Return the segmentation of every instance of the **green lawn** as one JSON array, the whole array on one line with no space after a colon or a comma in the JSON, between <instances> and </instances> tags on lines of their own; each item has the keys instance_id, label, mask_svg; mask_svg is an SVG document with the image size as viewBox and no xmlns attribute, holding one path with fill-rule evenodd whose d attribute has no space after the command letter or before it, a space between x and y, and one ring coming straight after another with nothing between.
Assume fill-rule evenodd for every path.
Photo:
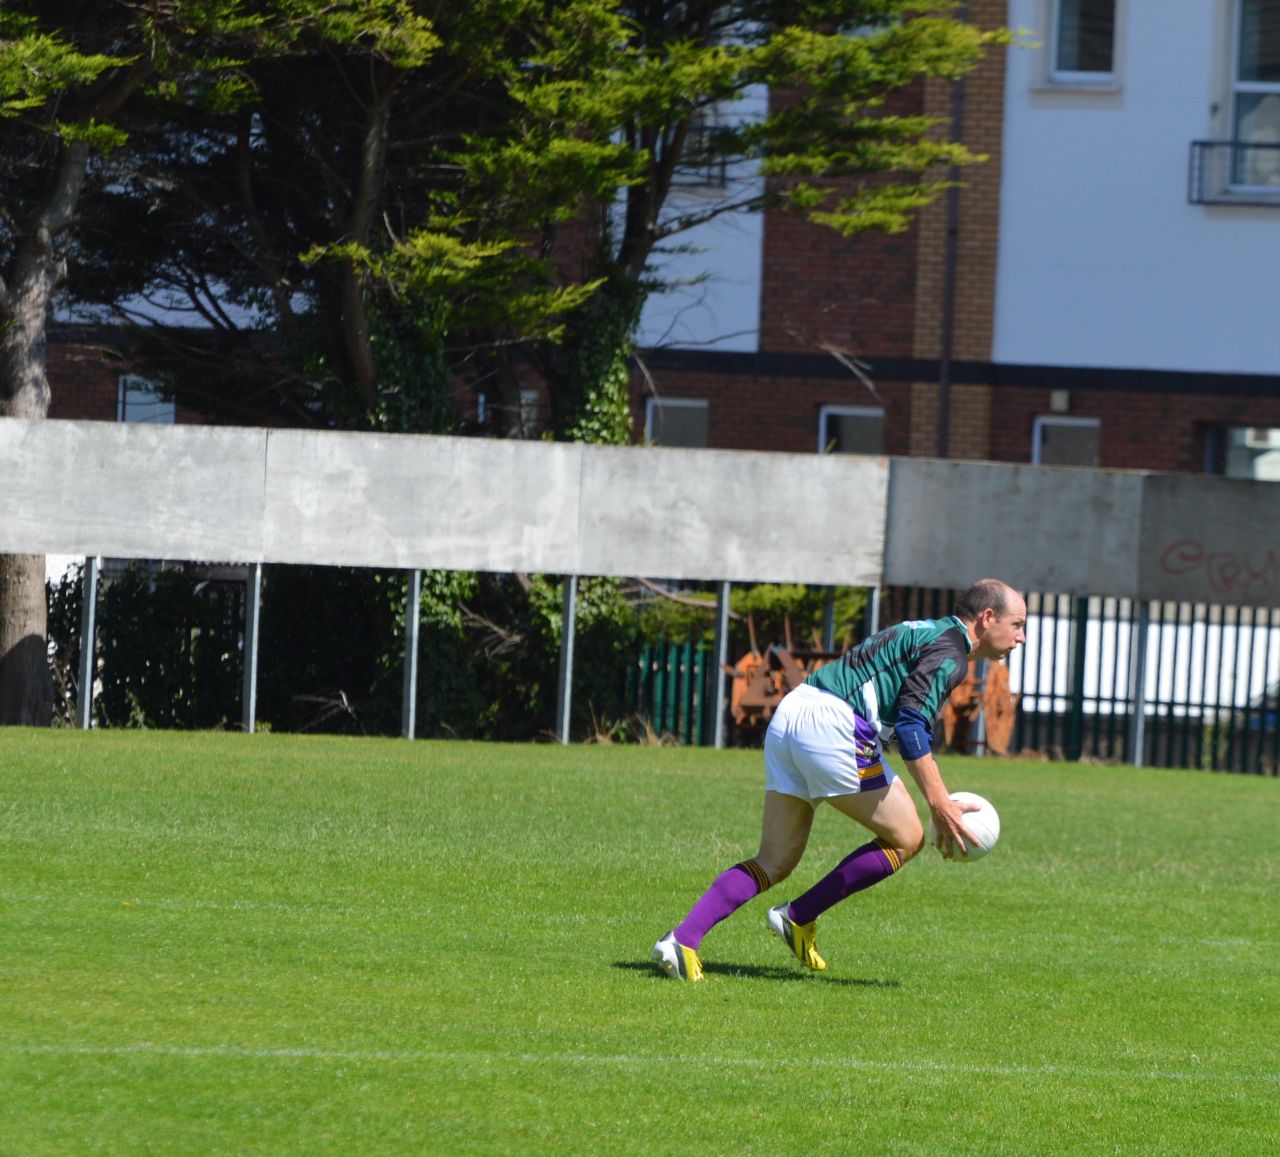
<instances>
[{"instance_id":1,"label":"green lawn","mask_svg":"<svg viewBox=\"0 0 1280 1157\"><path fill-rule=\"evenodd\" d=\"M931 849L895 878L825 915L818 940L830 970L805 975L763 927L765 907L803 889L862 839L852 823L824 808L806 859L792 879L715 930L702 945L708 982L685 986L652 970L647 953L721 869L755 851L761 776L759 753L673 749L528 746L198 734L0 730L0 1154L752 1153L1276 1154L1280 1138L1280 779L1008 761L944 760L949 785L986 794L1002 813L1002 843L980 864L946 864Z\"/></svg>"}]
</instances>

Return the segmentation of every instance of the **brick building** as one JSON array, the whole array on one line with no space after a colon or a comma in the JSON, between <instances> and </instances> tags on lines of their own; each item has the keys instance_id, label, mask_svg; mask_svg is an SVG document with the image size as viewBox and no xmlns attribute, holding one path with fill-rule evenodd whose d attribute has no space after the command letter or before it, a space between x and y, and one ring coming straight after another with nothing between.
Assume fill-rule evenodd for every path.
<instances>
[{"instance_id":1,"label":"brick building","mask_svg":"<svg viewBox=\"0 0 1280 1157\"><path fill-rule=\"evenodd\" d=\"M720 218L693 231L684 252L662 258L661 273L678 288L649 301L632 401L638 439L715 448L910 455L1280 477L1280 327L1273 322L1272 288L1280 250L1280 0L970 0L967 16L982 26L1029 30L1022 46L994 50L960 89L935 81L902 95L902 111L951 116L965 142L988 159L961 172L961 186L932 203L905 234L842 238L832 230L778 213ZM154 400L82 331L55 328L49 350L54 417L183 421L200 417ZM697 200L733 194L710 183L675 194Z\"/></svg>"},{"instance_id":2,"label":"brick building","mask_svg":"<svg viewBox=\"0 0 1280 1157\"><path fill-rule=\"evenodd\" d=\"M1280 477L1280 330L1272 318L1270 283L1280 255L1280 182L1267 167L1280 140L1280 0L1120 0L1082 5L1058 0L974 0L968 17L984 26L1031 30L1023 45L993 52L957 93L937 82L914 92L915 111L953 116L965 142L989 160L962 172L962 187L931 204L908 234L849 239L791 217L764 215L757 251L744 256L743 231L698 238L710 276L694 317L676 342L657 338L674 331L671 306L651 309L635 398L636 422L653 441L734 449L833 450ZM743 280L758 276L758 316L745 322ZM1201 161L1208 153L1226 159L1216 178Z\"/></svg>"},{"instance_id":3,"label":"brick building","mask_svg":"<svg viewBox=\"0 0 1280 1157\"><path fill-rule=\"evenodd\" d=\"M55 323L49 330L47 371L51 387L49 418L64 419L165 423L184 422L207 423L214 420L183 405L158 397L145 380L129 372L128 361L109 329Z\"/></svg>"}]
</instances>

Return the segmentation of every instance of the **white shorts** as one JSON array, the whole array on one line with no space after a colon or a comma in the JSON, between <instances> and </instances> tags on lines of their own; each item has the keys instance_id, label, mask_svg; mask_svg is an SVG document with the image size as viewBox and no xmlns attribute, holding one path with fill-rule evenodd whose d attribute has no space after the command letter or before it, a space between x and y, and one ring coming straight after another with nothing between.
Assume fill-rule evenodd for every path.
<instances>
[{"instance_id":1,"label":"white shorts","mask_svg":"<svg viewBox=\"0 0 1280 1157\"><path fill-rule=\"evenodd\" d=\"M897 777L885 761L879 738L871 724L859 717L844 699L803 683L784 696L771 718L764 741L766 789L816 802L832 796L845 795L887 787Z\"/></svg>"}]
</instances>

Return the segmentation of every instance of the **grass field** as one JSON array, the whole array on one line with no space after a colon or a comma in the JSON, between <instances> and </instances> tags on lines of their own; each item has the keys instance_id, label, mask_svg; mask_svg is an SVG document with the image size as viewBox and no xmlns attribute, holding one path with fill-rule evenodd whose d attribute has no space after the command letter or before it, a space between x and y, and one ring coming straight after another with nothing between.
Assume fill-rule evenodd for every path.
<instances>
[{"instance_id":1,"label":"grass field","mask_svg":"<svg viewBox=\"0 0 1280 1157\"><path fill-rule=\"evenodd\" d=\"M685 986L653 971L647 953L721 869L755 851L760 780L758 753L652 748L517 746L259 736L0 730L0 1152L7 1154L791 1153L1276 1154L1280 1143L1280 780L1009 761L943 760L950 786L987 794L1003 814L1003 841L981 864L951 865L929 850L897 877L826 914L818 937L830 971L805 975L762 926L766 907L806 887L861 839L851 822L824 808L806 859L792 879L712 932L702 946L708 982Z\"/></svg>"}]
</instances>

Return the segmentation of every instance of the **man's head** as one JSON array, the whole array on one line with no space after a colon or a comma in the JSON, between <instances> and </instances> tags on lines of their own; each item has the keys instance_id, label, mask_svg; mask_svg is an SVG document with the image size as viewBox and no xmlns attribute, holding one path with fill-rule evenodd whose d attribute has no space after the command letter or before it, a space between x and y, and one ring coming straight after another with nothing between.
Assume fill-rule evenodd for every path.
<instances>
[{"instance_id":1,"label":"man's head","mask_svg":"<svg viewBox=\"0 0 1280 1157\"><path fill-rule=\"evenodd\" d=\"M1023 598L1007 584L998 579L988 578L975 582L960 596L954 614L968 625L974 646L970 653L972 659L1004 659L1020 644L1025 642L1026 607Z\"/></svg>"}]
</instances>

